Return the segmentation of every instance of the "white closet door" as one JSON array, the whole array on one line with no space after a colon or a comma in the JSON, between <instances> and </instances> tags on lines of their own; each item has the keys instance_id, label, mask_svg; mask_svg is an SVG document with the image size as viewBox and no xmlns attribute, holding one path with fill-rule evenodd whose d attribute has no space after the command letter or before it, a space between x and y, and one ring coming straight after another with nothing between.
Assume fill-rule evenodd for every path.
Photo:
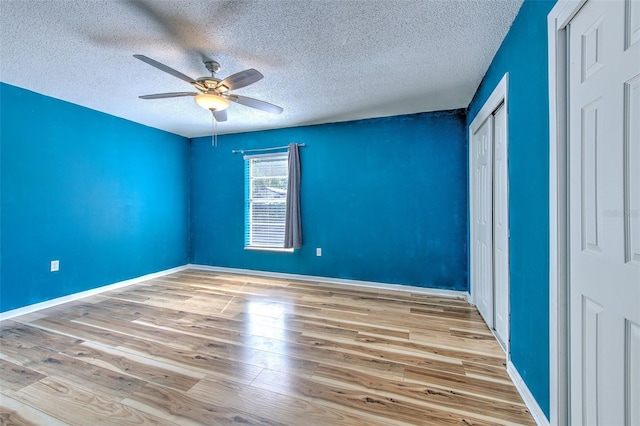
<instances>
[{"instance_id":1,"label":"white closet door","mask_svg":"<svg viewBox=\"0 0 640 426\"><path fill-rule=\"evenodd\" d=\"M477 291L474 290L477 308L490 328L493 328L494 319L493 308L493 273L492 266L493 234L492 211L493 207L492 194L492 140L493 116L490 116L478 129L472 136L472 152L474 164L474 186L472 190L472 199L474 203L474 231L473 252Z\"/></svg>"},{"instance_id":2,"label":"white closet door","mask_svg":"<svg viewBox=\"0 0 640 426\"><path fill-rule=\"evenodd\" d=\"M640 210L640 59L640 3L636 1L592 1L587 2L571 21L569 28L569 261L571 425L640 425Z\"/></svg>"}]
</instances>

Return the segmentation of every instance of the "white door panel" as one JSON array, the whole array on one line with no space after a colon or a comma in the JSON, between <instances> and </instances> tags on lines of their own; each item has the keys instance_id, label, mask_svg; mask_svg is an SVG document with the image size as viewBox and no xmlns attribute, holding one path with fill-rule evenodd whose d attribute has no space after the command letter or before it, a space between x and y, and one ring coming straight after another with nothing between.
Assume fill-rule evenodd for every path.
<instances>
[{"instance_id":1,"label":"white door panel","mask_svg":"<svg viewBox=\"0 0 640 426\"><path fill-rule=\"evenodd\" d=\"M494 161L493 197L494 207L493 225L494 263L494 288L495 292L494 303L494 328L497 337L504 347L508 340L509 334L509 255L508 204L507 128L506 109L504 104L494 112L493 131Z\"/></svg>"},{"instance_id":2,"label":"white door panel","mask_svg":"<svg viewBox=\"0 0 640 426\"><path fill-rule=\"evenodd\" d=\"M615 1L591 1L587 2L569 24L569 300L571 424L596 425L640 425L640 396L638 383L640 379L640 263L636 258L640 237L639 212L634 210L640 201L640 184L638 170L640 166L639 128L640 114L640 44L637 38L639 5L637 0Z\"/></svg>"},{"instance_id":3,"label":"white door panel","mask_svg":"<svg viewBox=\"0 0 640 426\"><path fill-rule=\"evenodd\" d=\"M476 304L488 327L493 328L493 256L492 251L493 247L492 236L493 232L492 215L493 202L492 197L492 138L493 116L490 116L472 136L472 152L474 164L474 186L472 190L472 201L474 205L474 223L473 262L476 274L475 290Z\"/></svg>"},{"instance_id":4,"label":"white door panel","mask_svg":"<svg viewBox=\"0 0 640 426\"><path fill-rule=\"evenodd\" d=\"M640 76L637 76L625 83L625 150L627 158L625 166L625 194L626 200L625 213L625 261L640 266L640 166L640 118ZM638 11L640 12L640 2L636 2Z\"/></svg>"}]
</instances>

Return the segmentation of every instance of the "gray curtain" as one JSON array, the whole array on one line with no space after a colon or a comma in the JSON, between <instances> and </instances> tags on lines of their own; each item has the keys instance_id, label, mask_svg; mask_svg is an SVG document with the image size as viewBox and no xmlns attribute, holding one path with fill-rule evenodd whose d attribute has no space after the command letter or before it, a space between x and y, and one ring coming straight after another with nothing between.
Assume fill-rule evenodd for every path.
<instances>
[{"instance_id":1,"label":"gray curtain","mask_svg":"<svg viewBox=\"0 0 640 426\"><path fill-rule=\"evenodd\" d=\"M291 143L288 148L288 186L286 204L285 235L284 248L301 248L302 244L301 219L300 206L300 191L301 173L299 153L299 148L297 143Z\"/></svg>"}]
</instances>

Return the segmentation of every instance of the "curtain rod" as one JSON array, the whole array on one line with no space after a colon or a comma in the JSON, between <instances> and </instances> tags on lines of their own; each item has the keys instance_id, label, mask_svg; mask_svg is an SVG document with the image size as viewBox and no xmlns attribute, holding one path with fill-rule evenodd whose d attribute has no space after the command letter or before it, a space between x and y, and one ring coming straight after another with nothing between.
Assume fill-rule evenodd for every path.
<instances>
[{"instance_id":1,"label":"curtain rod","mask_svg":"<svg viewBox=\"0 0 640 426\"><path fill-rule=\"evenodd\" d=\"M283 146L268 148L256 149L236 150L232 150L233 155L234 154L238 153L243 154L250 152L270 151L273 150L284 149L288 148L288 144L287 146ZM304 147L307 145L304 143L299 143L301 144L296 144L300 147Z\"/></svg>"}]
</instances>

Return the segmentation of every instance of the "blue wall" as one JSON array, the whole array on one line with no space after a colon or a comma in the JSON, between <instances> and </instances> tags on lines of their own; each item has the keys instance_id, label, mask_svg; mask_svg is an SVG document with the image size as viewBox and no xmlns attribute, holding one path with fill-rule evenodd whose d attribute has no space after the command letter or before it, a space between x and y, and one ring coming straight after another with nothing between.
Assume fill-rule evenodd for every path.
<instances>
[{"instance_id":1,"label":"blue wall","mask_svg":"<svg viewBox=\"0 0 640 426\"><path fill-rule=\"evenodd\" d=\"M199 264L360 280L459 290L467 290L467 153L464 111L451 111L220 136L218 148L211 147L210 137L192 140L191 162L192 174L191 224L192 262ZM291 142L306 143L307 147L301 149L302 184L301 201L303 228L303 247L294 254L244 251L244 163L241 154L231 154L232 149L271 147L286 145ZM316 246L323 249L322 257L315 257Z\"/></svg>"},{"instance_id":2,"label":"blue wall","mask_svg":"<svg viewBox=\"0 0 640 426\"><path fill-rule=\"evenodd\" d=\"M189 144L187 139L92 110L0 83L2 106L0 118L1 168L1 234L0 310L5 311L169 268L185 264L188 260ZM49 272L50 260L60 259L60 272Z\"/></svg>"},{"instance_id":3,"label":"blue wall","mask_svg":"<svg viewBox=\"0 0 640 426\"><path fill-rule=\"evenodd\" d=\"M509 124L510 262L510 295L511 325L510 346L512 361L545 414L549 417L549 207L549 170L548 166L549 150L547 28L546 17L556 1L527 0L523 5L509 32L494 59L469 107L467 121L471 123L484 103L504 74L509 71Z\"/></svg>"}]
</instances>

